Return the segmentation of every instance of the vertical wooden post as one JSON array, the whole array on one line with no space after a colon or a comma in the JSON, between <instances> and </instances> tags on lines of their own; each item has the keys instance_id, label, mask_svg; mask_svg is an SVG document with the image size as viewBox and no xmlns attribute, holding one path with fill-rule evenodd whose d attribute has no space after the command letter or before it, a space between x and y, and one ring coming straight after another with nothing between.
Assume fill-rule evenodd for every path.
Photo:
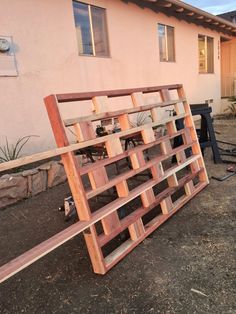
<instances>
[{"instance_id":1,"label":"vertical wooden post","mask_svg":"<svg viewBox=\"0 0 236 314\"><path fill-rule=\"evenodd\" d=\"M194 155L195 154L199 155L198 164L200 168L204 168L203 169L199 175L200 182L204 182L209 183L209 181L206 170L204 161L202 155L201 150L196 131L194 125L194 121L192 116L190 107L186 99L184 102L183 100L184 109L187 116L185 118L185 127L191 128L190 129L190 134L193 142L194 140L195 142L192 146L192 150ZM177 89L178 95L180 98L186 98L184 92L183 87L181 87Z\"/></svg>"},{"instance_id":2,"label":"vertical wooden post","mask_svg":"<svg viewBox=\"0 0 236 314\"><path fill-rule=\"evenodd\" d=\"M61 156L62 160L67 176L70 187L75 204L79 219L82 220L91 220L91 213L81 178L79 174L79 165L77 160L73 152L69 152ZM45 98L44 100L50 121L57 145L60 147L69 146L69 141L65 131L65 127L59 110L57 100L54 94ZM96 230L94 226L91 226L84 235L93 266L95 272L100 272L105 273L105 265L103 256L100 248L98 245L97 235Z\"/></svg>"},{"instance_id":3,"label":"vertical wooden post","mask_svg":"<svg viewBox=\"0 0 236 314\"><path fill-rule=\"evenodd\" d=\"M91 214L89 206L86 197L83 185L81 178L79 174L79 165L77 161L73 152L69 152L62 155L62 160L68 179L71 190L75 203L80 220L88 220L91 218ZM69 142L66 134L64 124L61 117L55 95L50 95L44 99L46 107L51 124L55 139L58 147L68 146Z\"/></svg>"}]
</instances>

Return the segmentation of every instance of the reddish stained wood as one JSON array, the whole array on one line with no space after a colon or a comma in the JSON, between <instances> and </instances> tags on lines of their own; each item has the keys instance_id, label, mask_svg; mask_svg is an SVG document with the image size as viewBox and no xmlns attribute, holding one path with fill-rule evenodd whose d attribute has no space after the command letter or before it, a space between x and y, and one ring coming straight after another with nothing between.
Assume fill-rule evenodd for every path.
<instances>
[{"instance_id":1,"label":"reddish stained wood","mask_svg":"<svg viewBox=\"0 0 236 314\"><path fill-rule=\"evenodd\" d=\"M174 174L172 175L167 178L168 184L170 187L177 187L178 186L178 182L176 174Z\"/></svg>"},{"instance_id":2,"label":"reddish stained wood","mask_svg":"<svg viewBox=\"0 0 236 314\"><path fill-rule=\"evenodd\" d=\"M106 185L109 181L105 167L101 166L94 169L88 172L90 183L93 190L97 190L100 187ZM91 121L87 121L85 122L81 122L76 125L78 130L77 135L79 141L83 141L91 139L96 137ZM103 228L105 234L109 234L120 224L119 219L117 212L114 212L102 219L101 221ZM100 258L98 259L101 260L100 256L96 257L93 252L93 248L98 245L92 242L97 242L97 237L95 227L92 232L90 231L86 233L85 237L86 242L89 247L89 251L92 255L93 267L97 267L95 266L96 262L96 258ZM93 100L96 105L95 107L97 111L100 105L99 100L94 98ZM101 255L102 253L97 249L94 253ZM105 267L98 264L99 269Z\"/></svg>"},{"instance_id":3,"label":"reddish stained wood","mask_svg":"<svg viewBox=\"0 0 236 314\"><path fill-rule=\"evenodd\" d=\"M176 134L174 123L175 119L185 118L185 125L189 127L190 131L190 136L184 138L184 142L189 144L181 147L192 146L193 155L180 163L166 170L157 168L157 164L161 165L161 157L164 161L170 154L183 154L183 150L171 149L168 138L162 146L165 156L159 156L159 159L145 163L141 150L136 152L137 160L137 169L132 170L133 175L136 171L141 171L142 167L150 167L154 178L129 191L124 177L132 174L130 172L117 178L123 181L114 181L118 191L119 198L95 212L89 217L89 221L82 221L79 223L77 233L85 230L85 226L90 227L85 233L86 242L95 272L103 274L121 259L145 237L162 223L208 183L204 164L198 144L188 103L184 99L183 103L185 114L180 115L131 129L128 129L128 114L125 110L123 118L119 119L126 129L119 134L105 136L101 139L94 138L91 140L92 134L83 135L80 128L79 138L86 141L72 147L80 148L101 143L106 143L109 157L115 158L119 158L123 153L120 143L120 139L138 132L142 133L145 142L153 142L154 139L150 132L153 132L152 128L162 123L168 123L169 133ZM108 219L107 224L110 229L105 231L107 239L111 239L112 235L125 225L125 218L120 225L113 224L115 220L110 216L115 213L117 215L117 209L140 195L145 195L152 190L153 187L166 178L170 186L156 197L153 196L149 197L149 203L143 202L143 210L147 211L158 199L161 204L162 209L165 214L160 217L156 217L143 228L143 224L141 218L136 216L129 226L131 238L114 251L104 260L94 223L101 220ZM76 205L83 209L83 213L86 212L87 198L90 192L85 193L84 189L79 195L76 189L80 189L82 184L75 178L79 176L78 169L71 147L68 146L64 151L63 160L66 171L72 181L71 187L82 199L81 203L76 198ZM58 109L56 110L57 102L55 97L49 96L48 101L48 112L52 114L51 120L56 140L61 148L68 145L65 133L65 128ZM194 188L192 180L187 181L181 180L177 181L175 173L191 164L191 171L198 169L202 170L198 173L200 181ZM104 184L102 189L108 186L112 182L108 182L104 176L97 174L95 167L88 170L90 178L92 174L94 182L93 187L97 189L93 193L101 192L99 185ZM173 193L179 188L183 182L186 194L173 203L171 199L171 193ZM169 101L170 97L168 87L164 87L159 91L163 100ZM177 88L179 97L185 96L181 84ZM109 97L119 97L120 95L111 93ZM138 110L145 111L148 107L142 106ZM149 88L140 92L153 92ZM178 105L174 104L176 109L179 109ZM101 171L106 171L103 165ZM69 100L74 100L70 95ZM18 264L14 264L15 270ZM35 257L39 258L42 257L38 255ZM63 96L60 101L64 101ZM47 106L47 97L45 101ZM182 100L178 99L177 103Z\"/></svg>"},{"instance_id":4,"label":"reddish stained wood","mask_svg":"<svg viewBox=\"0 0 236 314\"><path fill-rule=\"evenodd\" d=\"M160 94L163 101L169 101L171 99L168 87L161 89Z\"/></svg>"},{"instance_id":5,"label":"reddish stained wood","mask_svg":"<svg viewBox=\"0 0 236 314\"><path fill-rule=\"evenodd\" d=\"M180 164L184 163L186 160L186 155L184 149L183 151L176 153L176 155L177 163Z\"/></svg>"},{"instance_id":6,"label":"reddish stained wood","mask_svg":"<svg viewBox=\"0 0 236 314\"><path fill-rule=\"evenodd\" d=\"M97 222L101 218L95 217L88 221L81 221L76 223L64 230L47 240L34 247L34 248L28 251L16 258L4 265L0 267L0 283L4 281L20 271L47 254L56 248L83 231ZM196 194L202 189L208 185L205 183L201 182L196 188L194 192L191 196L192 197ZM185 199L183 203L177 206L180 207L190 199L190 196L189 199ZM110 269L114 265L113 261L106 270ZM177 208L168 215L173 214L178 210ZM168 217L165 216L163 223ZM102 241L100 239L100 246ZM144 239L140 239L140 242ZM135 246L139 244L135 242L136 244ZM115 262L117 263L120 259Z\"/></svg>"},{"instance_id":7,"label":"reddish stained wood","mask_svg":"<svg viewBox=\"0 0 236 314\"><path fill-rule=\"evenodd\" d=\"M160 206L161 204L162 213L165 215L169 213L173 208L173 204L170 196L167 196L166 198L161 201Z\"/></svg>"},{"instance_id":8,"label":"reddish stained wood","mask_svg":"<svg viewBox=\"0 0 236 314\"><path fill-rule=\"evenodd\" d=\"M88 116L76 117L77 118L65 119L64 122L65 126L72 126L76 124L77 123L84 121L91 121L106 120L111 118L118 117L124 114L139 113L137 112L144 111L148 111L157 108L161 107L162 108L172 105L176 104L177 101L181 102L185 99L180 99L178 100L172 100L164 102L147 105L140 106L138 107L130 108L123 110L112 111L102 112Z\"/></svg>"},{"instance_id":9,"label":"reddish stained wood","mask_svg":"<svg viewBox=\"0 0 236 314\"><path fill-rule=\"evenodd\" d=\"M86 196L83 185L82 180L79 173L79 165L74 153L70 152L61 156L68 180L78 215L81 220L91 220L91 213L89 205ZM45 99L45 103L48 114L54 134L58 147L66 146L70 144L69 143L65 130L56 99L55 97L50 96ZM97 243L97 235L95 227L91 226L88 234L84 234L90 256L94 269L101 271L102 273L105 271L104 260L102 256L100 248L98 248ZM86 137L90 135L86 135L86 128L83 123L84 129L81 134ZM87 128L89 132L92 131Z\"/></svg>"},{"instance_id":10,"label":"reddish stained wood","mask_svg":"<svg viewBox=\"0 0 236 314\"><path fill-rule=\"evenodd\" d=\"M103 143L109 139L110 138L116 136L121 137L119 138L124 139L131 136L141 132L141 128L137 127L127 131L120 134L114 135L116 134L109 135L102 137L79 143L72 144L68 146L56 148L53 149L45 152L38 153L28 156L23 157L16 160L8 161L10 162L5 162L0 164L0 172L18 167L38 161L50 158L61 155L78 150L91 146ZM155 121L155 123L153 123L153 126L157 125L161 122ZM183 114L182 117L184 116Z\"/></svg>"},{"instance_id":11,"label":"reddish stained wood","mask_svg":"<svg viewBox=\"0 0 236 314\"><path fill-rule=\"evenodd\" d=\"M160 145L162 153L165 155L169 155L172 151L172 149L171 144L169 139L166 140L161 142L163 143L160 144Z\"/></svg>"},{"instance_id":12,"label":"reddish stained wood","mask_svg":"<svg viewBox=\"0 0 236 314\"><path fill-rule=\"evenodd\" d=\"M106 271L105 261L102 253L101 248L98 244L98 239L95 227L94 225L87 229L85 230L84 235L87 246L88 251L90 256L94 272L97 273L101 274L105 274L107 270Z\"/></svg>"},{"instance_id":13,"label":"reddish stained wood","mask_svg":"<svg viewBox=\"0 0 236 314\"><path fill-rule=\"evenodd\" d=\"M167 89L172 90L182 87L182 84L172 84L174 85L157 86L149 87L133 88L129 89L111 90L104 91L86 92L77 93L57 94L56 96L58 103L67 102L79 101L88 100L93 99L91 98L101 96L116 97L127 96L133 94L131 93L141 92L146 93L157 92L163 89Z\"/></svg>"},{"instance_id":14,"label":"reddish stained wood","mask_svg":"<svg viewBox=\"0 0 236 314\"><path fill-rule=\"evenodd\" d=\"M92 125L91 121L83 121L79 123L77 123L74 125L74 129L77 136L78 141L80 142L96 138L96 135Z\"/></svg>"},{"instance_id":15,"label":"reddish stained wood","mask_svg":"<svg viewBox=\"0 0 236 314\"><path fill-rule=\"evenodd\" d=\"M184 185L186 195L192 195L192 193L193 193L195 188L192 180L190 181L189 182L185 184L185 187Z\"/></svg>"},{"instance_id":16,"label":"reddish stained wood","mask_svg":"<svg viewBox=\"0 0 236 314\"><path fill-rule=\"evenodd\" d=\"M155 218L145 226L146 231L145 232L138 240L134 241L130 240L126 241L123 245L114 251L109 255L105 258L105 262L107 270L111 269L111 268L127 255L130 252L150 234L154 231L162 224L174 214L185 204L194 196L207 186L207 183L203 182L199 185L191 196L187 196L178 203L170 213L166 215L162 215L158 216Z\"/></svg>"},{"instance_id":17,"label":"reddish stained wood","mask_svg":"<svg viewBox=\"0 0 236 314\"><path fill-rule=\"evenodd\" d=\"M113 163L127 157L133 155L131 154L146 150L153 147L170 138L171 139L180 135L184 133L184 130L179 130L177 133L170 137L166 136L159 138L153 142L146 144L141 145L130 149L128 151L124 151L124 152L108 159L99 160L92 164L86 165L81 168L80 169L80 175L84 175L85 174L89 171L93 169L95 169L101 166L105 166ZM193 143L192 140L191 143Z\"/></svg>"},{"instance_id":18,"label":"reddish stained wood","mask_svg":"<svg viewBox=\"0 0 236 314\"><path fill-rule=\"evenodd\" d=\"M68 179L70 187L76 206L78 215L81 220L88 220L91 218L91 214L82 182L81 178L79 174L79 165L77 160L72 152L65 153L61 156L62 160ZM66 135L65 128L62 121L55 96L49 96L44 99L46 107L51 124L55 139L58 147L68 146L69 142Z\"/></svg>"},{"instance_id":19,"label":"reddish stained wood","mask_svg":"<svg viewBox=\"0 0 236 314\"><path fill-rule=\"evenodd\" d=\"M202 169L201 169L195 173L191 173L186 175L179 180L179 183L177 189L174 187L169 187L167 188L156 196L154 202L147 207L142 206L127 216L122 219L120 227L113 231L113 233L108 236L104 234L99 235L98 239L101 246L103 246L107 243L113 238L123 231L131 224L139 218L146 214L147 213L155 207L160 204L160 202L169 196L170 196L183 187L189 182L199 175L199 173L204 170Z\"/></svg>"},{"instance_id":20,"label":"reddish stained wood","mask_svg":"<svg viewBox=\"0 0 236 314\"><path fill-rule=\"evenodd\" d=\"M171 135L175 134L177 131L177 130L176 126L175 121L171 121L166 124L168 134Z\"/></svg>"},{"instance_id":21,"label":"reddish stained wood","mask_svg":"<svg viewBox=\"0 0 236 314\"><path fill-rule=\"evenodd\" d=\"M187 127L191 127L190 131L191 137L194 140L196 140L196 143L192 146L192 150L194 154L198 154L202 157L200 145L198 141L198 138L196 130L193 126L194 126L194 122L191 113L190 105L188 103L186 99L183 103L186 115L185 119L184 117L185 125ZM205 166L203 158L199 158L198 163L199 163L199 167L203 167L205 170L200 175L200 181L209 183L209 181ZM177 89L178 95L181 99L182 97L185 98L185 93L183 87L180 87Z\"/></svg>"},{"instance_id":22,"label":"reddish stained wood","mask_svg":"<svg viewBox=\"0 0 236 314\"><path fill-rule=\"evenodd\" d=\"M174 149L170 154L166 155L161 155L154 158L147 162L142 166L136 169L131 170L116 176L115 178L110 180L107 184L100 187L93 191L87 191L87 195L86 193L88 199L97 195L103 192L117 184L137 174L150 168L154 178L157 179L161 179L164 175L163 166L162 168L161 162L177 153L182 150L187 148L191 146L191 144L187 144L189 145L182 145ZM174 165L170 170L171 171L176 168L175 167Z\"/></svg>"},{"instance_id":23,"label":"reddish stained wood","mask_svg":"<svg viewBox=\"0 0 236 314\"><path fill-rule=\"evenodd\" d=\"M131 239L131 240L135 241L141 237L144 233L145 231L143 223L141 218L138 219L138 220L133 223L128 227Z\"/></svg>"}]
</instances>

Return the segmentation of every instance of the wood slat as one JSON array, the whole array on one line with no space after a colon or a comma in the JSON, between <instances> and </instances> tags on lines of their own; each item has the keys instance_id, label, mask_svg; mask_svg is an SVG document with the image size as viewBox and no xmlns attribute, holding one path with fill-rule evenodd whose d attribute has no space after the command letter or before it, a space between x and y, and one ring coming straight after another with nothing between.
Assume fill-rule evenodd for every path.
<instances>
[{"instance_id":1,"label":"wood slat","mask_svg":"<svg viewBox=\"0 0 236 314\"><path fill-rule=\"evenodd\" d=\"M110 269L122 259L138 245L150 234L153 232L174 214L185 204L194 196L207 186L207 183L203 182L202 181L191 196L187 196L178 203L176 205L172 211L165 215L161 215L156 217L150 222L144 227L146 227L146 231L145 232L140 238L135 241L133 241L130 239L123 243L120 247L115 250L105 258L105 261L107 270L109 270Z\"/></svg>"},{"instance_id":2,"label":"wood slat","mask_svg":"<svg viewBox=\"0 0 236 314\"><path fill-rule=\"evenodd\" d=\"M150 124L145 124L147 125L137 127L124 131L108 135L94 139L79 143L73 144L63 147L53 149L45 152L39 153L24 157L14 160L8 162L0 163L0 172L4 171L18 167L28 164L58 156L71 152L79 150L87 147L92 146L103 143L111 138L116 137L123 137L134 134L134 133L139 132L144 128L153 127L160 125L167 122L171 120L171 118L167 118L162 120L156 121ZM177 120L185 117L185 113L180 115L173 117Z\"/></svg>"},{"instance_id":3,"label":"wood slat","mask_svg":"<svg viewBox=\"0 0 236 314\"><path fill-rule=\"evenodd\" d=\"M164 88L171 90L174 90L179 88L182 87L182 84L173 84L171 85L147 87L145 87L128 89L112 90L103 91L85 92L77 93L57 94L56 97L58 102L60 103L67 102L80 101L89 100L93 98L94 97L102 96L115 97L119 97L131 95L133 93L138 92L147 93L158 92Z\"/></svg>"},{"instance_id":4,"label":"wood slat","mask_svg":"<svg viewBox=\"0 0 236 314\"><path fill-rule=\"evenodd\" d=\"M164 199L170 196L183 187L196 177L198 176L201 171L203 171L203 168L201 169L195 173L188 174L183 177L179 180L179 183L177 189L174 187L169 187L160 193L155 197L155 201L150 205L148 207L144 207L142 206L130 214L123 218L120 222L121 223L120 227L116 229L113 233L108 236L104 234L99 235L99 242L102 247L106 244L113 238L123 231L131 224L139 218L146 214L155 207Z\"/></svg>"},{"instance_id":5,"label":"wood slat","mask_svg":"<svg viewBox=\"0 0 236 314\"><path fill-rule=\"evenodd\" d=\"M59 148L53 150L0 165L0 171L35 161L37 158L52 157L61 154L80 221L15 259L0 268L0 281L3 281L81 232L83 232L93 267L95 273L104 274L143 240L146 236L152 232L209 183L208 179L189 105L187 101L181 84L175 85L127 90L52 95L45 98L45 102L56 141ZM94 103L95 115L63 121L57 104L61 102L80 101L82 100L90 100ZM95 145L105 146L108 158L80 168L73 151L88 148ZM96 138L92 122L117 116L121 127L121 132ZM115 186L119 197L92 213L88 204L89 199ZM134 108L102 113L101 111L108 110L109 97L131 96ZM126 157L130 158L133 168L112 178L108 178L105 167ZM128 227L131 238L110 253L106 258L103 254L102 247ZM153 122L131 128L128 115L151 110ZM131 201L141 196L142 206L120 220L117 210L124 207ZM127 180L146 170L151 172L153 178L147 178L145 182L129 190ZM133 136L142 138L140 147L136 147L124 152L120 141ZM159 120L156 108L167 106L174 107L178 115ZM144 93L159 92L163 102L146 106ZM70 146L64 129L69 125L73 125L79 142ZM142 217L157 205L161 206L162 214L158 214L150 221L144 225ZM161 153L150 160L144 159L144 150L155 146L160 145ZM163 124L167 126L168 135L155 139L153 128ZM169 183L167 187L160 194L154 195L153 188L165 180ZM81 176L88 173L92 189L85 192ZM184 144L173 149L170 140L180 135L183 137ZM165 161L175 155L177 159L177 163L164 170ZM177 119L184 119L185 129L177 131L175 123ZM103 234L98 236L95 225L97 222L101 222L103 227ZM184 175L181 179L177 179L177 173L183 169L188 169L188 173ZM178 99L172 101L170 90L177 90ZM184 188L184 194L175 201L177 191ZM186 157L185 152L186 148L191 148L192 156ZM199 184L194 184L193 180L197 176Z\"/></svg>"},{"instance_id":6,"label":"wood slat","mask_svg":"<svg viewBox=\"0 0 236 314\"><path fill-rule=\"evenodd\" d=\"M186 145L182 145L174 149L167 155L162 155L158 156L147 162L141 166L138 167L116 176L116 177L109 180L109 182L99 187L95 190L90 190L86 192L86 195L88 199L89 199L111 188L115 185L121 183L121 182L141 173L142 172L158 164L163 161L167 158L171 157L181 151L190 147L192 145L190 144ZM163 171L163 175L162 177L158 176L159 180L160 179L165 176Z\"/></svg>"},{"instance_id":7,"label":"wood slat","mask_svg":"<svg viewBox=\"0 0 236 314\"><path fill-rule=\"evenodd\" d=\"M86 165L79 169L81 175L83 175L87 173L92 170L102 166L106 166L110 164L114 163L122 159L126 158L130 156L134 153L137 153L146 150L155 146L168 139L171 139L178 136L182 134L186 131L186 129L182 129L177 132L171 136L164 136L155 140L154 142L149 143L141 145L139 145L126 151L125 151L121 154L119 154L114 157L106 158L107 159L98 160L92 164ZM190 141L186 144L191 144L195 142Z\"/></svg>"},{"instance_id":8,"label":"wood slat","mask_svg":"<svg viewBox=\"0 0 236 314\"><path fill-rule=\"evenodd\" d=\"M105 119L109 119L111 118L118 117L121 115L126 114L137 113L141 111L148 111L155 108L161 108L176 104L177 102L181 103L186 100L184 97L183 99L169 100L167 101L154 104L148 105L139 106L132 108L114 111L108 111L95 114L87 116L68 119L65 119L64 122L65 126L67 127L75 125L76 123L88 121L97 121Z\"/></svg>"}]
</instances>

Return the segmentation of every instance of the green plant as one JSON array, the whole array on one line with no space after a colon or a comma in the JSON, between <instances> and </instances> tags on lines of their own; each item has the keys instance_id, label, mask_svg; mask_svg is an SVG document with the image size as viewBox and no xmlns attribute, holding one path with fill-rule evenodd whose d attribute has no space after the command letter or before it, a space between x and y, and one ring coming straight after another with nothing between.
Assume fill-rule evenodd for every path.
<instances>
[{"instance_id":1,"label":"green plant","mask_svg":"<svg viewBox=\"0 0 236 314\"><path fill-rule=\"evenodd\" d=\"M23 148L30 139L32 137L37 137L37 135L29 135L18 139L16 143L10 145L6 136L5 145L1 146L0 147L0 163L5 162L12 160L14 160L21 157L21 155L20 154Z\"/></svg>"},{"instance_id":2,"label":"green plant","mask_svg":"<svg viewBox=\"0 0 236 314\"><path fill-rule=\"evenodd\" d=\"M134 127L140 126L148 122L147 120L149 120L150 123L150 115L148 115L148 114L144 112L139 112L141 113L138 113L136 117L136 121L134 122L132 122L130 121L131 126Z\"/></svg>"},{"instance_id":3,"label":"green plant","mask_svg":"<svg viewBox=\"0 0 236 314\"><path fill-rule=\"evenodd\" d=\"M234 117L235 119L236 117L236 96L233 96L229 98L228 101L232 104L228 105L228 106L224 111L224 112L228 112L229 115Z\"/></svg>"}]
</instances>

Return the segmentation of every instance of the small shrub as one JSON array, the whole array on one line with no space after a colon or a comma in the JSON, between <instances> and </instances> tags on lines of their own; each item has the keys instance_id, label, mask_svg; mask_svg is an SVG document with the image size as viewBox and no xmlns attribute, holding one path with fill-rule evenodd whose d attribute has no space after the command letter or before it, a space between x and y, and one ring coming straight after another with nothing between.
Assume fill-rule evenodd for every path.
<instances>
[{"instance_id":1,"label":"small shrub","mask_svg":"<svg viewBox=\"0 0 236 314\"><path fill-rule=\"evenodd\" d=\"M137 127L145 124L151 122L151 118L150 117L147 113L143 112L139 112L136 117L136 121L132 122L130 121L131 126L133 127Z\"/></svg>"},{"instance_id":2,"label":"small shrub","mask_svg":"<svg viewBox=\"0 0 236 314\"><path fill-rule=\"evenodd\" d=\"M6 137L5 144L6 145L0 146L0 163L6 162L8 161L17 159L21 157L20 153L29 140L33 137L37 137L37 135L29 135L18 139L16 143L10 145L7 138Z\"/></svg>"},{"instance_id":3,"label":"small shrub","mask_svg":"<svg viewBox=\"0 0 236 314\"><path fill-rule=\"evenodd\" d=\"M236 118L236 96L232 96L234 97L231 97L227 100L232 103L229 105L228 106L224 111L225 113L226 111L228 115L234 118Z\"/></svg>"}]
</instances>

